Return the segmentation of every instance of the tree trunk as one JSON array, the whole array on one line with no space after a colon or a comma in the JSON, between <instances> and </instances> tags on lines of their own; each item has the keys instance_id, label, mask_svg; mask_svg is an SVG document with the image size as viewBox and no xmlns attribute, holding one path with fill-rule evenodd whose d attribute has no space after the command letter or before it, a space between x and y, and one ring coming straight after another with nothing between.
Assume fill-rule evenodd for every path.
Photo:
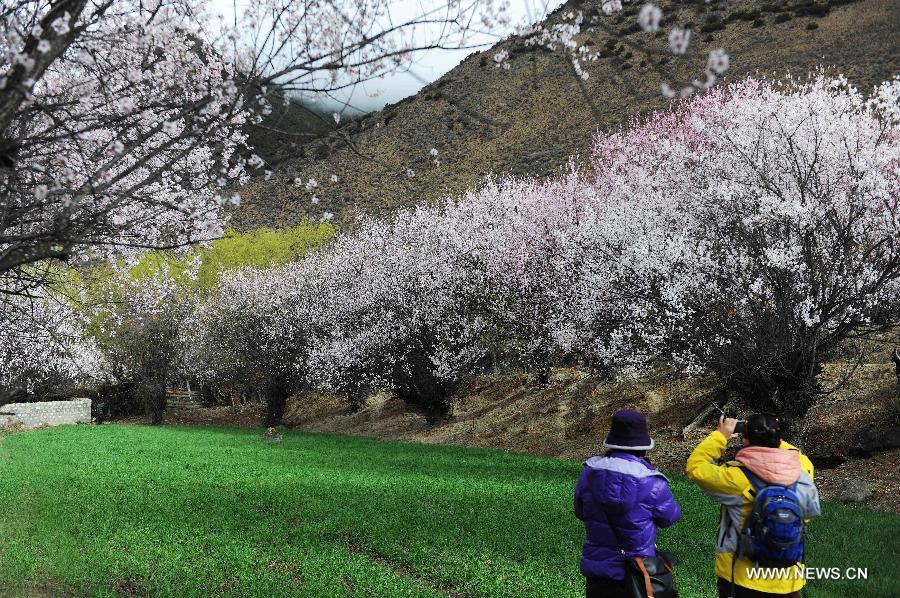
<instances>
[{"instance_id":1,"label":"tree trunk","mask_svg":"<svg viewBox=\"0 0 900 598\"><path fill-rule=\"evenodd\" d=\"M209 383L203 384L201 383L199 386L199 391L201 402L206 406L212 406L217 403L216 396L212 388Z\"/></svg>"},{"instance_id":2,"label":"tree trunk","mask_svg":"<svg viewBox=\"0 0 900 598\"><path fill-rule=\"evenodd\" d=\"M347 393L346 398L351 413L357 413L362 409L366 402L367 397L365 392L360 389Z\"/></svg>"},{"instance_id":3,"label":"tree trunk","mask_svg":"<svg viewBox=\"0 0 900 598\"><path fill-rule=\"evenodd\" d=\"M289 394L285 385L280 383L275 383L267 389L266 396L266 405L267 407L266 414L263 424L267 427L275 427L281 425L286 408L287 401Z\"/></svg>"},{"instance_id":4,"label":"tree trunk","mask_svg":"<svg viewBox=\"0 0 900 598\"><path fill-rule=\"evenodd\" d=\"M152 386L151 405L151 425L163 425L167 402L165 377L155 381Z\"/></svg>"},{"instance_id":5,"label":"tree trunk","mask_svg":"<svg viewBox=\"0 0 900 598\"><path fill-rule=\"evenodd\" d=\"M548 388L550 385L551 375L551 371L549 366L542 366L537 369L536 378L538 385L542 388Z\"/></svg>"}]
</instances>

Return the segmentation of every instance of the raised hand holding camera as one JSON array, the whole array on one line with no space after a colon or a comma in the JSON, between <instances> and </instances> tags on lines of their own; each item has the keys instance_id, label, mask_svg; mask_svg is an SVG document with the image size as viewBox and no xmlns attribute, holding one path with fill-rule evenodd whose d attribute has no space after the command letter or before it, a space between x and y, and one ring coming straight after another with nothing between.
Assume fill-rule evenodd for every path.
<instances>
[{"instance_id":1,"label":"raised hand holding camera","mask_svg":"<svg viewBox=\"0 0 900 598\"><path fill-rule=\"evenodd\" d=\"M727 438L732 438L738 433L736 429L740 423L741 432L742 434L745 427L746 422L732 418L727 417L723 416L720 416L717 429Z\"/></svg>"}]
</instances>

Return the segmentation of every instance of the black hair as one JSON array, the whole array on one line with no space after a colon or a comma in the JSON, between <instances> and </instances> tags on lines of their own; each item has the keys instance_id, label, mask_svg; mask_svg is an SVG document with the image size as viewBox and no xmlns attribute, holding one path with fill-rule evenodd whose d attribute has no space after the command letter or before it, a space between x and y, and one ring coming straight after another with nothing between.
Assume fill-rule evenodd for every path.
<instances>
[{"instance_id":1,"label":"black hair","mask_svg":"<svg viewBox=\"0 0 900 598\"><path fill-rule=\"evenodd\" d=\"M781 440L781 424L775 416L767 414L753 414L747 420L745 437L751 445L773 448L779 448Z\"/></svg>"}]
</instances>

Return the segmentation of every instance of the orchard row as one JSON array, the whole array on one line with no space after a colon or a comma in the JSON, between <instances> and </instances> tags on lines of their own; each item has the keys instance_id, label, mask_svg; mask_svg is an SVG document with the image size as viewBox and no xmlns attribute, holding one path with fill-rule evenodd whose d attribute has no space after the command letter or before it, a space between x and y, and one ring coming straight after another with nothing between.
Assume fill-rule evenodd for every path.
<instances>
[{"instance_id":1,"label":"orchard row","mask_svg":"<svg viewBox=\"0 0 900 598\"><path fill-rule=\"evenodd\" d=\"M138 283L126 276L113 285L116 304L91 313L88 340L96 371L140 380L150 388L162 388L177 375L222 389L251 388L266 395L275 421L288 395L308 387L341 394L356 405L375 389L384 389L440 415L460 382L480 372L509 366L544 374L556 364L576 364L612 375L663 366L689 373L712 372L753 406L797 415L809 407L819 389L815 379L822 360L855 333L896 325L900 311L900 172L899 81L886 82L867 98L841 80L818 78L806 84L745 81L695 96L674 109L636 122L621 132L597 135L590 161L549 180L500 179L440 204L406 209L386 220L369 220L301 258L280 265L224 271L214 287L193 293L164 266Z\"/></svg>"}]
</instances>

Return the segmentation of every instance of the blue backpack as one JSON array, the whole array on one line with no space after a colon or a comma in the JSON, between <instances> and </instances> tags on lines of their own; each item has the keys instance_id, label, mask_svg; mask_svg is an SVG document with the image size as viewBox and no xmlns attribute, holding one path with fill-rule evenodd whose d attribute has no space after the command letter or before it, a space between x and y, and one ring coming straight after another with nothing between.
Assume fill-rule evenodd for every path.
<instances>
[{"instance_id":1,"label":"blue backpack","mask_svg":"<svg viewBox=\"0 0 900 598\"><path fill-rule=\"evenodd\" d=\"M789 567L804 560L804 546L805 524L799 497L796 491L796 482L789 486L768 484L752 473L746 467L741 467L756 492L752 509L747 518L741 534L740 553L758 563L774 567Z\"/></svg>"}]
</instances>

